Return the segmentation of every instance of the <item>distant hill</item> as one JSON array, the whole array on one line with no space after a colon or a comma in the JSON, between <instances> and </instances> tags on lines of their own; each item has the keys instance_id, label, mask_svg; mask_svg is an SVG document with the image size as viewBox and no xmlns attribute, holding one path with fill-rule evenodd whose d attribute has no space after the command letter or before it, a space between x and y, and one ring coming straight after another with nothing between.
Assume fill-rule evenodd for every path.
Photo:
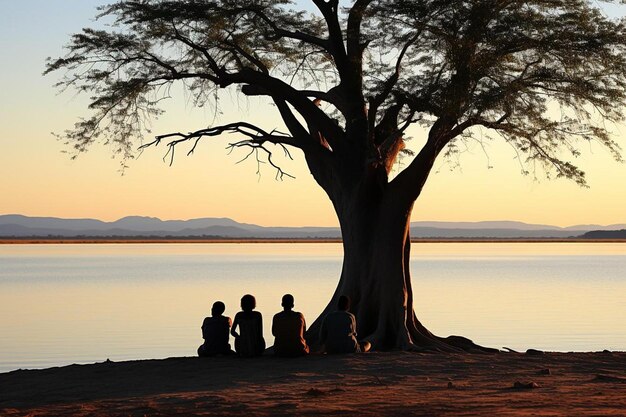
<instances>
[{"instance_id":1,"label":"distant hill","mask_svg":"<svg viewBox=\"0 0 626 417\"><path fill-rule=\"evenodd\" d=\"M585 233L580 237L588 239L626 239L626 228L621 230L598 230L590 231Z\"/></svg>"},{"instance_id":2,"label":"distant hill","mask_svg":"<svg viewBox=\"0 0 626 417\"><path fill-rule=\"evenodd\" d=\"M340 238L339 228L327 227L266 227L238 222L227 218L203 218L187 220L169 220L165 221L152 217L130 216L111 222L107 222L91 219L65 219L49 217L31 217L20 215L0 215L0 237L127 237L143 236L148 237L200 237L249 238Z\"/></svg>"},{"instance_id":3,"label":"distant hill","mask_svg":"<svg viewBox=\"0 0 626 417\"><path fill-rule=\"evenodd\" d=\"M162 220L152 217L130 216L111 222L106 222L94 219L66 219L50 217L31 217L14 215L0 215L0 237L7 238L46 237L74 238L79 237L128 237L181 238L185 237L240 238L341 238L340 230L336 227L266 227L252 224L240 223L228 218L204 218L185 220ZM411 222L411 236L419 238L559 238L577 237L592 231L606 231L626 229L626 224L604 226L592 225L579 225L563 228L555 226L509 221L485 221L481 222Z\"/></svg>"}]
</instances>

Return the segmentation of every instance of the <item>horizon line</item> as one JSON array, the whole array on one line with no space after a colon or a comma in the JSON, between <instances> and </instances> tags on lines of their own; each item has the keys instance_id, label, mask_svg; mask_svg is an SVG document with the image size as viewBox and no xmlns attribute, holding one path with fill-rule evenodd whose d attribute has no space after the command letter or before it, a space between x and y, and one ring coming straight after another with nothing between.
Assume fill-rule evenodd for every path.
<instances>
[{"instance_id":1,"label":"horizon line","mask_svg":"<svg viewBox=\"0 0 626 417\"><path fill-rule=\"evenodd\" d=\"M230 220L239 224L273 228L340 228L339 224L331 226L323 225L304 225L292 226L270 225L262 225L257 223L243 222L230 217L218 216L212 216L196 217L184 219L163 219L157 216L141 215L136 214L123 216L114 220L104 220L94 217L60 217L48 215L29 215L18 213L9 213L5 214L0 214L0 217L11 216L17 216L29 218L43 218L65 220L93 220L105 223L114 223L121 220L130 218L153 219L163 222L174 221L180 221L184 222L193 220L212 219ZM420 223L465 223L469 224L492 223L519 223L530 226L546 226L564 229L573 227L590 226L597 226L606 227L620 225L626 225L626 220L622 223L612 223L608 224L592 223L587 222L585 223L572 224L567 226L559 226L547 223L533 223L517 220L475 220L471 221L463 220L412 220L409 224Z\"/></svg>"}]
</instances>

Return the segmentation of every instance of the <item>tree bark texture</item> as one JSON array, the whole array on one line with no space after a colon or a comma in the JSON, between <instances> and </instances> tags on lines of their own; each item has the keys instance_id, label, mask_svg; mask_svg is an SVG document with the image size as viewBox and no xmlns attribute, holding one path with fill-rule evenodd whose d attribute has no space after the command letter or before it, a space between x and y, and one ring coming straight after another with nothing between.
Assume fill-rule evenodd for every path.
<instances>
[{"instance_id":1,"label":"tree bark texture","mask_svg":"<svg viewBox=\"0 0 626 417\"><path fill-rule=\"evenodd\" d=\"M326 314L337 309L338 296L347 295L352 299L351 312L356 315L358 339L370 341L374 350L387 350L486 351L493 350L478 346L466 338L453 336L444 339L434 335L420 323L414 311L414 299L410 273L410 218L413 205L392 190L386 182L365 181L347 190L338 185L347 182L337 181L329 192L338 216L342 233L344 255L341 276L337 287L329 303L320 316L312 325L307 334L307 340L314 347L318 347L319 328Z\"/></svg>"}]
</instances>

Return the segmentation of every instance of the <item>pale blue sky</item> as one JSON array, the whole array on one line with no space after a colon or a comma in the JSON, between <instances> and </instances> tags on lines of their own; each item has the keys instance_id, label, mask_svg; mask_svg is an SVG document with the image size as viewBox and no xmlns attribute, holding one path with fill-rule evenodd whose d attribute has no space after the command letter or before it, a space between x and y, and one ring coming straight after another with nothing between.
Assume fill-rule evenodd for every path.
<instances>
[{"instance_id":1,"label":"pale blue sky","mask_svg":"<svg viewBox=\"0 0 626 417\"><path fill-rule=\"evenodd\" d=\"M226 138L204 144L192 158L179 158L172 168L162 162L163 149L152 149L133 162L123 178L118 171L118 162L111 159L111 149L99 144L73 162L61 152L64 148L49 132L61 132L86 113L86 98L70 94L58 95L52 86L61 74L41 77L46 56L59 56L70 35L84 27L94 25L95 7L109 1L87 0L0 0L0 196L0 214L19 213L30 215L68 217L92 217L110 220L127 215L149 215L163 218L230 217L240 221L269 225L336 225L336 219L328 199L311 178L301 159L286 166L298 179L276 182L270 170L258 180L254 163L235 164L237 157L225 155ZM588 223L626 223L626 166L612 161L604 149L597 146L583 150L582 166L587 170L590 189L582 189L564 180L537 182L521 175L512 150L501 142L489 146L489 160L478 146L461 155L462 169L450 171L447 165L438 164L438 173L432 176L415 208L413 220L471 221L504 219L561 225ZM169 113L154 125L155 133L202 128L212 119L209 109L191 109L183 95L168 105ZM273 111L257 102L247 103L234 98L226 104L222 121L237 118L239 113L250 119L269 122L269 129L279 123ZM618 139L626 148L626 126L616 130ZM612 13L621 6L605 5L606 13Z\"/></svg>"}]
</instances>

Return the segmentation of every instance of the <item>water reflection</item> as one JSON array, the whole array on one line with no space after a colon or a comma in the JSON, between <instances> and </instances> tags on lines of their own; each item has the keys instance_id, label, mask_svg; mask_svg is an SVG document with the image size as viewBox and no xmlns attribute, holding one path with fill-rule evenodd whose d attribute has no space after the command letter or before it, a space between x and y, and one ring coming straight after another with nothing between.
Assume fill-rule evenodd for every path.
<instances>
[{"instance_id":1,"label":"water reflection","mask_svg":"<svg viewBox=\"0 0 626 417\"><path fill-rule=\"evenodd\" d=\"M226 315L235 316L241 295L247 292L255 294L259 310L265 315L266 339L270 343L269 326L272 314L280 310L280 297L287 291L296 297L296 310L302 311L310 324L324 307L336 285L341 266L341 248L339 244L250 244L0 245L0 372L22 367L40 367L78 362L192 355L201 341L200 324L216 299L226 302ZM626 283L626 245L561 243L525 244L505 244L421 243L413 245L412 269L418 317L432 330L440 335L463 334L485 345L518 349L577 350L626 349L626 331L624 327Z\"/></svg>"}]
</instances>

